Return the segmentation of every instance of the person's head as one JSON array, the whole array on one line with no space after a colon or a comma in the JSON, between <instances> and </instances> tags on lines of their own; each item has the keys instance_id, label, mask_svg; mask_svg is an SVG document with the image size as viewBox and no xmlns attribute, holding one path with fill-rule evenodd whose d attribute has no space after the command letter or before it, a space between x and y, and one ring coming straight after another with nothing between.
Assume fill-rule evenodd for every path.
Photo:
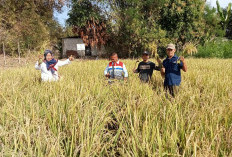
<instances>
[{"instance_id":1,"label":"person's head","mask_svg":"<svg viewBox=\"0 0 232 157\"><path fill-rule=\"evenodd\" d=\"M174 56L176 51L175 45L173 44L168 44L166 50L167 56L170 58Z\"/></svg>"},{"instance_id":2,"label":"person's head","mask_svg":"<svg viewBox=\"0 0 232 157\"><path fill-rule=\"evenodd\" d=\"M144 51L142 54L142 58L144 62L148 61L150 53L148 51Z\"/></svg>"},{"instance_id":3,"label":"person's head","mask_svg":"<svg viewBox=\"0 0 232 157\"><path fill-rule=\"evenodd\" d=\"M47 61L51 61L53 58L53 54L51 50L45 50L44 55L44 59Z\"/></svg>"},{"instance_id":4,"label":"person's head","mask_svg":"<svg viewBox=\"0 0 232 157\"><path fill-rule=\"evenodd\" d=\"M112 53L110 57L110 60L115 63L116 62L118 61L118 57L117 53Z\"/></svg>"}]
</instances>

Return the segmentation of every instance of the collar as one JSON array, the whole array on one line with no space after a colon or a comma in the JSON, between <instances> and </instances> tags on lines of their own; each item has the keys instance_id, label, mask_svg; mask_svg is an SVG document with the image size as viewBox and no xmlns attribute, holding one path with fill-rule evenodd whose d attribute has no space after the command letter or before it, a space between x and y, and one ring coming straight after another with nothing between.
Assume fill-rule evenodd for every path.
<instances>
[{"instance_id":1,"label":"collar","mask_svg":"<svg viewBox=\"0 0 232 157\"><path fill-rule=\"evenodd\" d=\"M147 62L141 61L144 63L150 63L149 59Z\"/></svg>"},{"instance_id":2,"label":"collar","mask_svg":"<svg viewBox=\"0 0 232 157\"><path fill-rule=\"evenodd\" d=\"M115 63L118 64L119 64L120 61L119 60ZM113 62L112 61L112 63L113 63Z\"/></svg>"},{"instance_id":3,"label":"collar","mask_svg":"<svg viewBox=\"0 0 232 157\"><path fill-rule=\"evenodd\" d=\"M175 54L174 55L171 59L170 57L170 60L174 58L174 59L179 57ZM166 59L169 59L168 55Z\"/></svg>"}]
</instances>

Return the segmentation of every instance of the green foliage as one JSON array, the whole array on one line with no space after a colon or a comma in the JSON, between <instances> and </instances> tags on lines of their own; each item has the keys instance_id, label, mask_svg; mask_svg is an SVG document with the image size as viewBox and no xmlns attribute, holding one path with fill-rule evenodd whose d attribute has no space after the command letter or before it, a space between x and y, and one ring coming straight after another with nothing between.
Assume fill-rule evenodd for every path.
<instances>
[{"instance_id":1,"label":"green foliage","mask_svg":"<svg viewBox=\"0 0 232 157\"><path fill-rule=\"evenodd\" d=\"M212 41L207 43L203 46L199 46L198 49L198 53L194 56L198 57L207 58L232 58L232 41Z\"/></svg>"},{"instance_id":2,"label":"green foliage","mask_svg":"<svg viewBox=\"0 0 232 157\"><path fill-rule=\"evenodd\" d=\"M229 3L227 9L226 9L224 13L224 11L221 7L218 1L218 0L216 1L217 7L217 11L221 20L221 25L224 31L226 29L229 23L232 10L231 9L232 3Z\"/></svg>"},{"instance_id":3,"label":"green foliage","mask_svg":"<svg viewBox=\"0 0 232 157\"><path fill-rule=\"evenodd\" d=\"M0 31L0 36L2 36L0 40L5 43L6 47L6 52L12 54L12 55L17 54L17 43L20 42L20 47L21 53L25 53L29 50L34 51L39 51L44 49L47 47L55 44L57 40L61 35L63 30L59 24L53 18L53 9L59 9L63 5L62 0L58 2L54 1L40 2L41 1L35 2L30 0L20 1L10 0L0 1L0 19L1 17L0 23L0 27L2 31Z\"/></svg>"},{"instance_id":4,"label":"green foliage","mask_svg":"<svg viewBox=\"0 0 232 157\"><path fill-rule=\"evenodd\" d=\"M195 45L202 45L218 37L225 37L232 38L232 27L231 4L229 4L227 8L223 10L217 1L217 9L213 8L205 4L205 0L146 0L142 1L136 0L72 0L70 4L72 8L69 14L69 18L67 21L68 26L64 30L53 17L53 13L55 9L59 11L67 0L58 0L35 1L28 0L22 1L10 0L0 1L0 41L5 43L7 52L13 54L17 53L17 44L19 41L21 50L24 54L29 50L39 51L49 46L50 47L55 45L60 48L60 44L58 40L64 36L80 35L88 45L99 45L99 43L106 43L106 47L109 52L116 51L123 57L138 56L145 50L151 51L154 55L158 53L161 56L165 56L165 48L167 44L171 42L177 45L178 52L182 52L186 43L192 43ZM99 30L92 33L90 31L86 34L84 27L90 30ZM73 30L73 34L70 30Z\"/></svg>"},{"instance_id":5,"label":"green foliage","mask_svg":"<svg viewBox=\"0 0 232 157\"><path fill-rule=\"evenodd\" d=\"M232 38L232 15L231 17L232 13L232 3L229 3L227 7L228 8L222 9L221 7L218 1L218 0L217 1L217 10L218 16L220 19L220 25L222 32L223 30L224 36L225 36L229 38Z\"/></svg>"},{"instance_id":6,"label":"green foliage","mask_svg":"<svg viewBox=\"0 0 232 157\"><path fill-rule=\"evenodd\" d=\"M197 42L203 38L204 36L204 25L202 16L203 16L204 11L204 7L205 1L201 0L194 0L196 1L188 0L184 1L176 0L166 0L164 6L162 7L160 15L161 15L159 22L163 28L167 31L167 35L169 39L170 38L174 39L176 43L178 43L179 46L183 46L186 42Z\"/></svg>"},{"instance_id":7,"label":"green foliage","mask_svg":"<svg viewBox=\"0 0 232 157\"><path fill-rule=\"evenodd\" d=\"M72 26L76 26L81 27L86 26L88 20L89 21L93 19L97 20L101 18L100 14L100 10L97 5L92 4L90 0L72 0L72 8L70 12L68 13L69 17L69 19L67 21L68 24Z\"/></svg>"},{"instance_id":8,"label":"green foliage","mask_svg":"<svg viewBox=\"0 0 232 157\"><path fill-rule=\"evenodd\" d=\"M110 36L112 37L112 42L110 46L114 45L115 49L120 49L119 53L123 56L137 56L141 54L143 50L148 50L155 54L157 52L157 48L161 43L162 40L166 38L166 31L162 29L158 23L156 22L159 17L159 6L162 6L163 1L155 1L151 0L147 1L129 0L123 1L112 1L114 0L108 2L111 7L110 11L112 16L111 16L114 22L111 23L111 28L114 30Z\"/></svg>"},{"instance_id":9,"label":"green foliage","mask_svg":"<svg viewBox=\"0 0 232 157\"><path fill-rule=\"evenodd\" d=\"M132 0L127 0L123 1L117 0L113 0L107 1L101 0L100 2L105 1L104 5L110 6L109 12L111 16L110 17L109 21L115 21L111 23L111 28L107 29L114 29L112 36L111 34L113 44L109 46L116 46L124 56L134 56L141 54L145 49L150 51L153 53L158 53L163 56L165 53L165 49L166 45L170 42L177 44L178 49L182 49L184 44L188 42L197 43L204 42L207 35L204 27L205 23L203 18L205 1L201 0L194 1L188 0L189 1L169 0L162 1L148 0L144 1Z\"/></svg>"},{"instance_id":10,"label":"green foliage","mask_svg":"<svg viewBox=\"0 0 232 157\"><path fill-rule=\"evenodd\" d=\"M232 16L230 16L230 20L227 28L227 31L226 34L227 32L226 37L228 37L230 39L232 39Z\"/></svg>"},{"instance_id":11,"label":"green foliage","mask_svg":"<svg viewBox=\"0 0 232 157\"><path fill-rule=\"evenodd\" d=\"M205 22L205 30L206 38L203 40L206 41L213 39L211 38L219 37L223 37L225 36L225 32L222 28L220 24L220 18L218 17L217 10L208 5L206 5L205 8L204 18Z\"/></svg>"}]
</instances>

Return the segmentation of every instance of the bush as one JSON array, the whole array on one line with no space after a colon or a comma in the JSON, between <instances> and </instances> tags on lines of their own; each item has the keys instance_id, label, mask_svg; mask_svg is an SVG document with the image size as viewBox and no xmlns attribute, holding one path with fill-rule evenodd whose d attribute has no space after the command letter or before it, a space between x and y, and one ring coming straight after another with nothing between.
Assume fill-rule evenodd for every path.
<instances>
[{"instance_id":1,"label":"bush","mask_svg":"<svg viewBox=\"0 0 232 157\"><path fill-rule=\"evenodd\" d=\"M207 43L203 46L199 46L198 49L198 53L194 56L198 57L205 58L232 58L232 41L217 41L215 42L216 41Z\"/></svg>"}]
</instances>

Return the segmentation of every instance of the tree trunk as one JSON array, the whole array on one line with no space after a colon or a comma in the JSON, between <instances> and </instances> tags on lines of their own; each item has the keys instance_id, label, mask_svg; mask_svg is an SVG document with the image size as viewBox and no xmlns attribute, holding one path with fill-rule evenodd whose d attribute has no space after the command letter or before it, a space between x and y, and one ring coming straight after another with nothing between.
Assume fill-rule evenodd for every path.
<instances>
[{"instance_id":1,"label":"tree trunk","mask_svg":"<svg viewBox=\"0 0 232 157\"><path fill-rule=\"evenodd\" d=\"M31 51L29 43L28 46L28 54L31 55Z\"/></svg>"},{"instance_id":2,"label":"tree trunk","mask_svg":"<svg viewBox=\"0 0 232 157\"><path fill-rule=\"evenodd\" d=\"M4 65L6 65L6 60L5 47L4 42L1 44L3 44L3 48L4 60Z\"/></svg>"},{"instance_id":3,"label":"tree trunk","mask_svg":"<svg viewBox=\"0 0 232 157\"><path fill-rule=\"evenodd\" d=\"M20 54L21 53L20 50L20 44L18 40L18 58L19 56L18 60L19 64L21 63L21 59Z\"/></svg>"}]
</instances>

